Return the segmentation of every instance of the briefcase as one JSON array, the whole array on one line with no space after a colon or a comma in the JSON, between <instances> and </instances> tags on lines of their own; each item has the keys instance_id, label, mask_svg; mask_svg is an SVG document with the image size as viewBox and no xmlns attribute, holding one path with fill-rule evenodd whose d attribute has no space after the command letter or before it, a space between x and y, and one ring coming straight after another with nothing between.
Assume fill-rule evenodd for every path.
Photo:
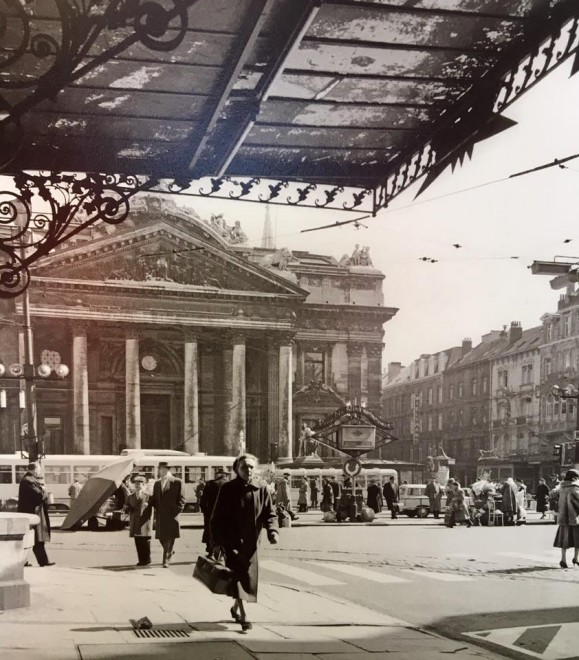
<instances>
[{"instance_id":1,"label":"briefcase","mask_svg":"<svg viewBox=\"0 0 579 660\"><path fill-rule=\"evenodd\" d=\"M199 556L194 569L193 576L205 585L212 593L234 597L237 597L237 581L234 577L233 571L214 559L209 557Z\"/></svg>"}]
</instances>

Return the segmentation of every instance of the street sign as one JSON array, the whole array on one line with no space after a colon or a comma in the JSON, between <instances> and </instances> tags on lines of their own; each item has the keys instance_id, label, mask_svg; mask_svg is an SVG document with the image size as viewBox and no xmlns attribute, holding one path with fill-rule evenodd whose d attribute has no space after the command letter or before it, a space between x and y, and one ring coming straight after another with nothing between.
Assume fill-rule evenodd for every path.
<instances>
[{"instance_id":1,"label":"street sign","mask_svg":"<svg viewBox=\"0 0 579 660\"><path fill-rule=\"evenodd\" d=\"M375 443L376 427L364 425L343 425L340 430L341 437L340 440L340 449L345 451L350 450L369 450L374 449Z\"/></svg>"},{"instance_id":2,"label":"street sign","mask_svg":"<svg viewBox=\"0 0 579 660\"><path fill-rule=\"evenodd\" d=\"M345 462L343 466L343 470L344 474L351 478L355 477L360 473L362 469L362 465L360 461L354 458L350 458Z\"/></svg>"}]
</instances>

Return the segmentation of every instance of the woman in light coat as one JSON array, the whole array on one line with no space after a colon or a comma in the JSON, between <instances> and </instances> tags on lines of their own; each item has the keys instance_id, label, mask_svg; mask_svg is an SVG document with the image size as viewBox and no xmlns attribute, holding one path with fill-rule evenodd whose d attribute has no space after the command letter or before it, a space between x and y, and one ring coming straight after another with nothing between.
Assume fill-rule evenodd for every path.
<instances>
[{"instance_id":1,"label":"woman in light coat","mask_svg":"<svg viewBox=\"0 0 579 660\"><path fill-rule=\"evenodd\" d=\"M135 490L127 496L125 503L124 510L130 514L129 534L134 540L138 558L137 566L145 566L151 564L151 551L150 547L151 529L151 524L150 519L143 520L143 514L148 505L149 497L145 489L146 479L140 475L134 478Z\"/></svg>"},{"instance_id":2,"label":"woman in light coat","mask_svg":"<svg viewBox=\"0 0 579 660\"><path fill-rule=\"evenodd\" d=\"M299 489L298 502L298 511L303 513L307 512L308 508L308 500L309 486L307 478L303 476L303 479Z\"/></svg>"},{"instance_id":3,"label":"woman in light coat","mask_svg":"<svg viewBox=\"0 0 579 660\"><path fill-rule=\"evenodd\" d=\"M558 527L554 543L554 547L561 548L561 559L560 564L561 568L568 568L566 561L566 553L568 548L574 548L574 554L572 562L575 566L579 566L579 472L573 469L567 471L563 481L559 485L559 502L557 523Z\"/></svg>"}]
</instances>

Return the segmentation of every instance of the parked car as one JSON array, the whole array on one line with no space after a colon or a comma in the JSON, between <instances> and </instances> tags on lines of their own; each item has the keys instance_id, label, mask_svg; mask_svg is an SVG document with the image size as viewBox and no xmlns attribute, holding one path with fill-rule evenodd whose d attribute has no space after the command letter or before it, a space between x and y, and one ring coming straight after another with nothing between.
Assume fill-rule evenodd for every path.
<instances>
[{"instance_id":1,"label":"parked car","mask_svg":"<svg viewBox=\"0 0 579 660\"><path fill-rule=\"evenodd\" d=\"M428 516L430 512L430 504L429 499L425 494L426 484L405 484L399 486L399 511L411 518L415 517L424 518ZM470 508L473 502L473 497L470 489L464 487L466 505ZM443 495L441 504L443 512L446 502L446 495Z\"/></svg>"}]
</instances>

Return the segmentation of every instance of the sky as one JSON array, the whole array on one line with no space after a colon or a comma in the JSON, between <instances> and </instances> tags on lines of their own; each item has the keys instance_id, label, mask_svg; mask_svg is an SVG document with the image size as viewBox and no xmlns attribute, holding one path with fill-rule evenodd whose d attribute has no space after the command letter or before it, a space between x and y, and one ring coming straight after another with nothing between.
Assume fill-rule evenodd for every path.
<instances>
[{"instance_id":1,"label":"sky","mask_svg":"<svg viewBox=\"0 0 579 660\"><path fill-rule=\"evenodd\" d=\"M518 320L526 329L540 324L542 314L555 310L560 292L551 290L548 277L533 276L528 268L534 259L550 260L556 255L579 255L579 234L576 215L579 198L579 159L569 162L569 169L552 168L538 173L462 192L458 192L579 152L579 74L570 79L571 59L520 98L504 114L518 122L516 126L475 146L472 160L451 172L450 168L415 201L422 179L374 217L363 221L367 228L356 229L353 225L304 234L300 230L353 217L337 211L270 205L271 216L276 228L277 246L332 255L339 259L345 253L351 253L356 243L369 246L374 266L385 274L384 289L385 306L399 308L397 315L384 326L384 365L395 360L406 364L425 353L433 353L459 344L468 336L476 346L483 334ZM191 197L174 201L191 206L205 219L212 213L222 213L230 224L239 219L251 245L260 245L266 209L266 205ZM421 256L437 259L437 263L422 263Z\"/></svg>"},{"instance_id":2,"label":"sky","mask_svg":"<svg viewBox=\"0 0 579 660\"><path fill-rule=\"evenodd\" d=\"M385 274L384 289L385 305L400 308L395 317L384 326L384 365L391 361L409 362L425 353L433 353L458 344L468 336L476 345L483 334L518 320L526 329L540 324L542 314L555 311L560 292L551 290L548 277L532 275L528 267L535 259L551 260L556 255L579 255L578 205L579 201L579 159L568 163L570 169L556 168L456 194L461 190L500 179L508 175L579 152L579 74L570 79L570 60L554 71L503 113L519 123L514 127L475 146L472 160L451 172L450 168L415 201L422 179L373 218L362 221L368 229L349 226L300 235L300 230L352 217L329 211L269 206L277 234L277 247L330 254L339 259L345 252L351 253L356 243L369 246L373 265ZM217 200L194 199L190 202L203 218L214 212L223 212L229 223L239 218L252 246L260 244L265 215L265 205ZM439 260L433 264L418 260L425 256ZM459 249L453 247L454 242L464 246Z\"/></svg>"}]
</instances>

